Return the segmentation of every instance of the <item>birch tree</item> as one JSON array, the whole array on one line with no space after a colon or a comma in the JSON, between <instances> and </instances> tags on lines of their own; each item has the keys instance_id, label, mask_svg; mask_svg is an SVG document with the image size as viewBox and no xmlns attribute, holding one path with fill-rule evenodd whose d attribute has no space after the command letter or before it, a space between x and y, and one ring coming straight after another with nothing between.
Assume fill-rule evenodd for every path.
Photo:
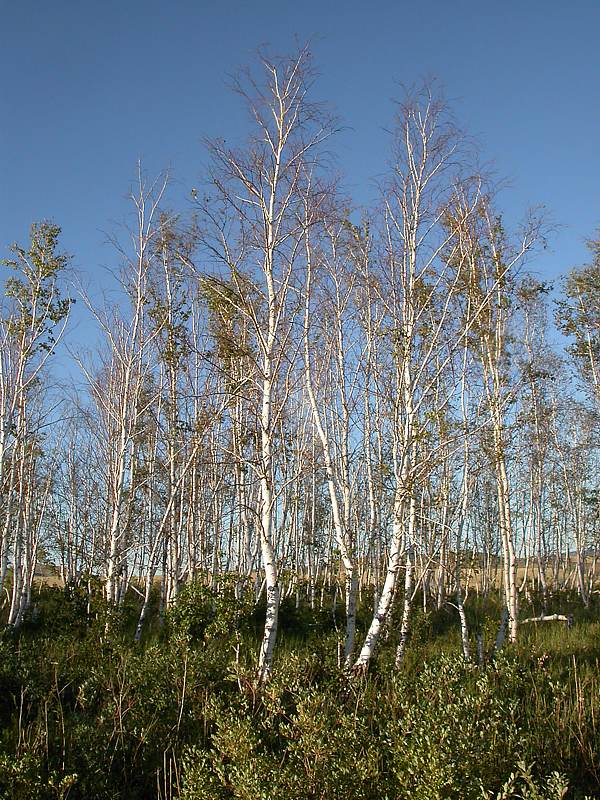
<instances>
[{"instance_id":1,"label":"birch tree","mask_svg":"<svg viewBox=\"0 0 600 800\"><path fill-rule=\"evenodd\" d=\"M277 633L280 593L274 522L281 487L277 485L277 460L274 448L276 433L289 389L290 364L286 360L291 341L293 321L298 312L297 291L302 264L303 221L302 206L306 175L318 169L318 154L321 144L332 132L331 119L309 98L313 78L309 52L305 49L292 58L273 59L262 57L260 79L247 70L237 81L235 87L249 107L252 129L249 143L245 149L233 149L222 140L210 143L212 195L201 207L201 219L205 229L204 246L226 273L213 276L212 288L247 318L253 332L257 375L254 398L259 435L257 459L252 465L260 486L260 502L256 510L267 599L266 621L258 661L258 681L265 682L270 676ZM248 281L259 300L255 303L248 295Z\"/></svg>"},{"instance_id":2,"label":"birch tree","mask_svg":"<svg viewBox=\"0 0 600 800\"><path fill-rule=\"evenodd\" d=\"M514 244L510 242L500 217L493 212L489 197L482 195L475 214L471 216L469 225L463 226L461 230L463 252L469 265L470 291L474 293L476 303L484 306L477 322L478 343L489 422L489 451L496 478L499 529L502 547L503 571L503 582L510 640L516 641L518 626L518 606L517 563L508 460L508 431L509 413L515 397L515 384L510 371L508 344L508 322L515 274L525 257L540 239L540 219L534 216L527 221Z\"/></svg>"},{"instance_id":3,"label":"birch tree","mask_svg":"<svg viewBox=\"0 0 600 800\"><path fill-rule=\"evenodd\" d=\"M362 354L361 329L356 323L357 311L354 299L358 277L351 260L344 264L349 254L344 239L349 227L345 220L331 219L325 222L320 251L314 251L313 240L315 224L306 207L306 277L304 323L304 363L305 383L313 421L322 450L333 528L345 575L346 633L344 647L344 664L350 668L355 635L358 574L356 559L356 533L352 536L353 513L352 507L357 481L357 462L352 458L353 442L360 435L355 415L362 410L360 381Z\"/></svg>"},{"instance_id":4,"label":"birch tree","mask_svg":"<svg viewBox=\"0 0 600 800\"><path fill-rule=\"evenodd\" d=\"M372 656L382 627L389 615L403 556L404 560L404 603L397 660L401 661L406 641L414 591L415 539L420 489L431 466L430 459L419 460L419 439L431 419L424 412L442 372L448 367L457 341L457 332L451 329L451 305L459 283L460 262L446 254L457 233L443 227L456 190L461 137L449 118L446 107L426 88L400 107L394 142L393 176L385 187L381 226L381 265L377 281L377 290L384 310L380 331L386 338L393 390L387 394L388 414L392 422L388 435L391 447L394 501L386 573L378 605L355 666L356 671L365 670Z\"/></svg>"},{"instance_id":5,"label":"birch tree","mask_svg":"<svg viewBox=\"0 0 600 800\"><path fill-rule=\"evenodd\" d=\"M93 366L80 357L79 362L88 383L89 393L98 415L97 438L106 467L106 525L104 546L105 560L105 597L110 606L120 603L129 575L128 555L132 549L131 526L137 488L136 469L138 465L137 451L149 410L156 398L153 384L151 343L157 332L150 329L147 317L148 283L150 262L164 223L160 215L160 204L168 183L164 177L148 184L139 167L137 185L130 198L135 212L135 224L130 233L130 243L126 246L112 239L123 260L119 281L123 294L121 302L110 310L97 310L86 300L103 334L106 346Z\"/></svg>"},{"instance_id":6,"label":"birch tree","mask_svg":"<svg viewBox=\"0 0 600 800\"><path fill-rule=\"evenodd\" d=\"M33 512L38 499L32 496L39 452L39 432L43 424L45 398L41 382L50 358L65 329L72 300L62 295L61 282L70 258L57 250L61 228L48 222L31 225L31 243L26 248L16 244L11 248L13 256L2 263L13 272L5 284L4 314L0 324L0 481L5 498L0 549L0 592L4 587L11 552L13 573L9 623L18 626L28 605L37 555L36 548L40 510ZM42 493L44 510L48 493L47 487Z\"/></svg>"}]
</instances>

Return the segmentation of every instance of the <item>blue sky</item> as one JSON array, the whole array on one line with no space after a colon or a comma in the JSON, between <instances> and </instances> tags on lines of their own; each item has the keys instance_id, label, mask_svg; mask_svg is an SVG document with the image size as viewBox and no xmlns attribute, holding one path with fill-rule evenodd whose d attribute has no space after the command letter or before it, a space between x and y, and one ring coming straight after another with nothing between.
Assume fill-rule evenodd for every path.
<instances>
[{"instance_id":1,"label":"blue sky","mask_svg":"<svg viewBox=\"0 0 600 800\"><path fill-rule=\"evenodd\" d=\"M535 262L536 271L550 279L588 258L584 242L600 224L600 1L527 0L490 3L472 0L368 3L329 1L193 2L189 0L0 1L0 254L14 240L25 241L31 221L50 217L63 227L63 246L75 255L74 264L92 279L102 280L100 265L116 263L104 233L126 213L125 197L140 158L149 174L170 166L174 175L173 202L183 207L204 166L203 138L218 135L231 139L243 138L245 117L237 97L227 89L228 75L253 59L257 46L265 44L281 54L310 38L319 74L315 95L329 101L347 127L337 140L338 165L356 202L368 203L375 195L373 180L385 170L387 140L385 130L393 115L392 99L400 95L399 83L410 84L429 74L440 78L460 124L479 142L483 160L512 185L501 197L509 219L516 219L531 205L544 204L559 227L549 249Z\"/></svg>"}]
</instances>

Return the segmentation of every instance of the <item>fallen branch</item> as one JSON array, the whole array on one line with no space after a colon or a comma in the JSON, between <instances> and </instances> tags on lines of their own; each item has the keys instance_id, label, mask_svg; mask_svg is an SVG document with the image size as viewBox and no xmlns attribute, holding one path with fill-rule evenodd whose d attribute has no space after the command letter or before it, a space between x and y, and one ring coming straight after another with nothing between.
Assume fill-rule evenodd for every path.
<instances>
[{"instance_id":1,"label":"fallen branch","mask_svg":"<svg viewBox=\"0 0 600 800\"><path fill-rule=\"evenodd\" d=\"M537 622L560 621L565 622L569 629L573 624L574 620L572 615L568 615L556 614L546 615L542 614L542 615L536 617L532 617L522 620L520 624L525 624L533 622L537 623Z\"/></svg>"}]
</instances>

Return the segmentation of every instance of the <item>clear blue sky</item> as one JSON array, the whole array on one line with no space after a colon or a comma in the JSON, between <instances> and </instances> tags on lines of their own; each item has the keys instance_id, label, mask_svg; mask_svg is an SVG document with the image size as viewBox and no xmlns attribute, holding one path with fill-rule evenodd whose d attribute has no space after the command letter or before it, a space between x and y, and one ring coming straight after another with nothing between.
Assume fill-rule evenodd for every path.
<instances>
[{"instance_id":1,"label":"clear blue sky","mask_svg":"<svg viewBox=\"0 0 600 800\"><path fill-rule=\"evenodd\" d=\"M483 160L494 164L497 176L510 179L513 188L502 196L510 218L515 218L530 205L545 204L561 228L553 238L551 251L535 262L538 271L551 278L588 258L583 242L600 224L600 0L541 0L365 2L331 0L227 2L180 0L50 0L0 0L0 254L12 240L25 241L30 221L51 218L63 227L63 246L75 255L75 265L94 278L101 264L115 262L102 233L123 217L127 192L139 157L149 173L171 166L175 178L174 201L184 204L203 167L202 137L220 135L232 140L243 135L245 120L237 98L227 90L227 75L253 59L257 46L267 43L280 54L311 37L319 73L316 95L330 101L348 128L337 140L338 163L357 202L368 202L374 195L372 180L385 169L387 126L393 115L391 99L400 94L398 86L431 74L440 78L462 126L480 142Z\"/></svg>"}]
</instances>

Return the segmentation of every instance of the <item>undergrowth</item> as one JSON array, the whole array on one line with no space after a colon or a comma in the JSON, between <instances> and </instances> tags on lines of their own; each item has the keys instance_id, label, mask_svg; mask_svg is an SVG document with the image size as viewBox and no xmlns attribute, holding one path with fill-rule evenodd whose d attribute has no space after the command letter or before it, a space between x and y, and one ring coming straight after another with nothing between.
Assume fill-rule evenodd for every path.
<instances>
[{"instance_id":1,"label":"undergrowth","mask_svg":"<svg viewBox=\"0 0 600 800\"><path fill-rule=\"evenodd\" d=\"M132 643L138 602L132 596L119 613L108 616L98 593L90 606L80 590L41 589L27 623L17 632L5 629L0 639L0 797L12 800L150 798L273 800L294 799L460 800L581 798L600 795L600 670L600 613L580 610L573 602L574 625L547 623L522 626L519 642L481 665L462 659L456 610L415 611L406 662L400 671L393 670L394 630L389 630L368 676L350 681L338 667L341 634L330 608L319 610L287 600L281 611L282 623L273 678L260 692L253 677L262 610L237 597L233 584L218 598L200 584L187 588L162 623L156 609L141 644ZM498 618L498 602L472 597L467 606L471 628L483 632L488 650ZM363 630L370 612L366 603L359 616ZM569 605L569 597L553 599L557 609Z\"/></svg>"}]
</instances>

